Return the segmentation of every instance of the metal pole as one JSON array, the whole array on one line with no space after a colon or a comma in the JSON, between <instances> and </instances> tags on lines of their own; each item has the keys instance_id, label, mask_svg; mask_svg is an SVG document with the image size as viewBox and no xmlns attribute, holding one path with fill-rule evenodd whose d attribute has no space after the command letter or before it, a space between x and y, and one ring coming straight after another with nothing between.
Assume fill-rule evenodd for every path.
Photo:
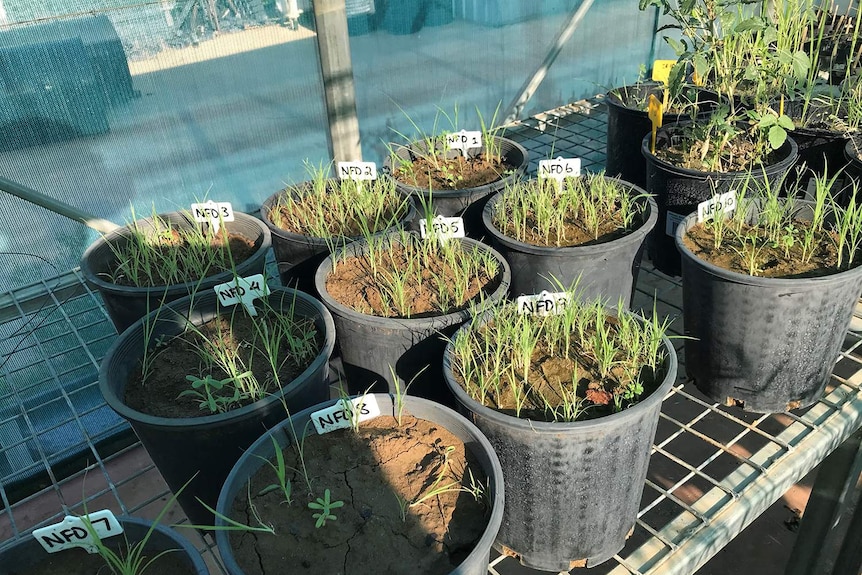
<instances>
[{"instance_id":1,"label":"metal pole","mask_svg":"<svg viewBox=\"0 0 862 575\"><path fill-rule=\"evenodd\" d=\"M361 151L347 23L345 0L314 0L313 7L317 36L317 41L329 128L328 141L331 155L334 161L361 161Z\"/></svg>"},{"instance_id":2,"label":"metal pole","mask_svg":"<svg viewBox=\"0 0 862 575\"><path fill-rule=\"evenodd\" d=\"M551 48L542 63L522 87L518 96L512 101L508 107L509 112L504 120L504 124L512 123L519 118L526 104L531 98L543 80L565 44L571 37L592 5L595 0L583 0L578 8L558 34Z\"/></svg>"},{"instance_id":3,"label":"metal pole","mask_svg":"<svg viewBox=\"0 0 862 575\"><path fill-rule=\"evenodd\" d=\"M0 192L5 192L47 209L53 212L81 223L101 233L108 233L120 227L112 222L93 216L74 207L10 180L0 177Z\"/></svg>"}]
</instances>

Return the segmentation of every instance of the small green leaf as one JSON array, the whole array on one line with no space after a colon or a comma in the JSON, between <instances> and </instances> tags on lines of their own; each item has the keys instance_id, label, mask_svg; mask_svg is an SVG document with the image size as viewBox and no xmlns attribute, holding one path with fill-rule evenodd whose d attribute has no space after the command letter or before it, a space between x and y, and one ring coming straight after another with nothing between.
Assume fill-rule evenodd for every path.
<instances>
[{"instance_id":1,"label":"small green leaf","mask_svg":"<svg viewBox=\"0 0 862 575\"><path fill-rule=\"evenodd\" d=\"M779 126L780 126L786 130L794 130L795 126L791 118L785 114L778 117L777 121Z\"/></svg>"},{"instance_id":2,"label":"small green leaf","mask_svg":"<svg viewBox=\"0 0 862 575\"><path fill-rule=\"evenodd\" d=\"M777 149L781 147L784 143L787 137L787 134L784 128L776 124L771 127L768 134L768 137L770 145L773 149Z\"/></svg>"}]
</instances>

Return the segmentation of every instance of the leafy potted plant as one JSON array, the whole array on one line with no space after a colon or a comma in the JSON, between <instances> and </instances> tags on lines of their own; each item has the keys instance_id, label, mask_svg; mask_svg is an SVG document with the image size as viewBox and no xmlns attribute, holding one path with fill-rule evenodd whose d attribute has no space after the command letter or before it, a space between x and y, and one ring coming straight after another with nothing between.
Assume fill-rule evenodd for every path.
<instances>
[{"instance_id":1,"label":"leafy potted plant","mask_svg":"<svg viewBox=\"0 0 862 575\"><path fill-rule=\"evenodd\" d=\"M288 187L270 196L261 206L261 217L269 229L282 284L313 293L313 277L318 266L325 257L335 249L366 235L388 231L396 227L406 227L416 216L411 200L397 193L392 179L384 178L361 182L328 178L329 168L310 168L311 179L301 184Z\"/></svg>"},{"instance_id":2,"label":"leafy potted plant","mask_svg":"<svg viewBox=\"0 0 862 575\"><path fill-rule=\"evenodd\" d=\"M352 393L361 393L366 390L395 392L399 387L410 386L410 393L448 403L451 398L442 383L439 362L445 345L443 338L469 317L471 302L494 302L505 298L511 277L507 261L495 250L472 239L462 238L440 242L433 233L424 240L417 234L402 230L347 245L324 261L317 270L315 284L323 302L333 315L348 385Z\"/></svg>"},{"instance_id":3,"label":"leafy potted plant","mask_svg":"<svg viewBox=\"0 0 862 575\"><path fill-rule=\"evenodd\" d=\"M262 272L270 242L270 231L257 218L241 213L234 213L235 221L222 221L218 233L213 233L212 225L196 223L189 212L170 212L135 221L96 240L83 254L80 266L85 279L99 291L109 315L119 333L160 305L180 298L200 289L206 289L231 280L236 274L242 277Z\"/></svg>"},{"instance_id":4,"label":"leafy potted plant","mask_svg":"<svg viewBox=\"0 0 862 575\"><path fill-rule=\"evenodd\" d=\"M794 126L787 116L769 108L762 111L744 111L742 116L734 114L728 105L720 104L708 120L670 126L660 129L656 137L655 150L651 150L649 135L642 142L642 152L647 162L647 192L655 197L658 208L657 232L649 238L649 256L657 269L670 275L680 275L679 255L673 242L676 225L702 202L720 194L765 180L774 186L783 179L794 164L797 154L797 146L786 132Z\"/></svg>"},{"instance_id":5,"label":"leafy potted plant","mask_svg":"<svg viewBox=\"0 0 862 575\"><path fill-rule=\"evenodd\" d=\"M504 553L518 556L522 564L532 568L557 572L602 563L620 550L635 523L662 401L677 377L676 354L665 334L668 323L643 319L618 306L613 313L599 300L582 302L573 291L564 298L556 299L549 315L524 313L519 304L509 303L472 317L452 338L444 355L444 375L458 402L491 443L502 463L506 494L504 521L496 541Z\"/></svg>"},{"instance_id":6,"label":"leafy potted plant","mask_svg":"<svg viewBox=\"0 0 862 575\"><path fill-rule=\"evenodd\" d=\"M757 199L736 198L739 205L733 214L720 213L700 224L695 213L685 219L677 229L676 242L682 256L683 294L686 339L685 347L687 372L702 392L714 401L758 412L776 412L806 407L817 401L827 384L862 287L859 249L862 244L862 214L857 203L855 186L846 210L839 207L830 196L836 178L816 177L815 202L779 197L776 188L762 187Z\"/></svg>"},{"instance_id":7,"label":"leafy potted plant","mask_svg":"<svg viewBox=\"0 0 862 575\"><path fill-rule=\"evenodd\" d=\"M49 554L35 537L24 537L0 549L0 563L3 567L3 573L20 573L41 572L70 573L89 568L93 572L109 572L118 575L141 575L158 572L165 574L208 575L209 571L200 554L190 542L171 529L159 524L135 517L116 517L124 533L115 537L100 539L96 545L97 552L92 554L79 547Z\"/></svg>"},{"instance_id":8,"label":"leafy potted plant","mask_svg":"<svg viewBox=\"0 0 862 575\"><path fill-rule=\"evenodd\" d=\"M708 114L718 102L718 95L697 87L683 84L681 78L676 78L670 87L657 82L641 82L612 89L604 96L607 107L607 128L605 173L643 188L646 184L646 166L640 149L642 138L651 132L651 121L648 115L649 96L654 95L662 102L663 124L670 124ZM667 89L668 95L666 101L664 94Z\"/></svg>"},{"instance_id":9,"label":"leafy potted plant","mask_svg":"<svg viewBox=\"0 0 862 575\"><path fill-rule=\"evenodd\" d=\"M284 573L284 565L301 565L309 573L329 574L337 572L363 573L486 574L490 549L503 516L503 480L499 462L487 440L469 421L450 409L430 401L413 397L367 394L351 401L347 398L330 401L296 414L260 438L241 458L227 480L219 498L216 519L216 542L229 574ZM349 422L349 426L331 431L333 419Z\"/></svg>"},{"instance_id":10,"label":"leafy potted plant","mask_svg":"<svg viewBox=\"0 0 862 575\"><path fill-rule=\"evenodd\" d=\"M440 112L435 119L431 134L426 133L410 120L418 136L411 137L399 133L407 144L389 143L390 153L384 164L400 193L414 197L418 205L434 208L435 214L447 217L458 216L463 218L467 235L478 238L483 232L481 216L487 197L522 177L528 167L528 153L521 145L503 136L503 129L495 126L496 112L489 124L477 113L482 140L474 140L475 132L458 143L459 148L451 148L448 138L458 135L458 108L453 116ZM451 131L438 130L438 122L441 114L450 122Z\"/></svg>"},{"instance_id":11,"label":"leafy potted plant","mask_svg":"<svg viewBox=\"0 0 862 575\"><path fill-rule=\"evenodd\" d=\"M334 347L334 328L330 314L318 301L302 292L276 287L256 304L258 314L252 318L243 306L226 307L219 304L215 291L183 298L151 313L123 333L107 353L100 366L99 387L109 407L128 420L170 488L175 491L189 483L178 499L188 517L197 523L212 523L213 518L197 500L214 507L221 484L240 455L265 430L287 417L288 409L297 411L328 398L328 361Z\"/></svg>"},{"instance_id":12,"label":"leafy potted plant","mask_svg":"<svg viewBox=\"0 0 862 575\"><path fill-rule=\"evenodd\" d=\"M506 258L512 270L512 295L533 294L545 290L552 291L556 283L571 286L578 277L587 297L602 297L611 302L622 300L629 307L640 264L641 256L646 239L657 219L656 203L640 188L600 173L565 179L559 183L550 178L516 182L489 200L483 214L483 222L494 245Z\"/></svg>"}]
</instances>

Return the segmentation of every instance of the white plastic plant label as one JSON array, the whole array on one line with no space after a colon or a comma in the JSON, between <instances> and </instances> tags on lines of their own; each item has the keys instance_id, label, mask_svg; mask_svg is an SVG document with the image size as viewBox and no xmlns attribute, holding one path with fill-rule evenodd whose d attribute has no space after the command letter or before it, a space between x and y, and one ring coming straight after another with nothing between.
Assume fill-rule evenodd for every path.
<instances>
[{"instance_id":1,"label":"white plastic plant label","mask_svg":"<svg viewBox=\"0 0 862 575\"><path fill-rule=\"evenodd\" d=\"M698 204L698 223L704 222L714 218L716 214L720 213L726 215L732 213L736 206L736 191L732 190L722 194L717 194L708 200Z\"/></svg>"},{"instance_id":2,"label":"white plastic plant label","mask_svg":"<svg viewBox=\"0 0 862 575\"><path fill-rule=\"evenodd\" d=\"M581 175L581 158L567 158L557 157L556 159L544 160L540 160L539 164L538 175L539 178L552 178L561 183L567 177L577 177Z\"/></svg>"},{"instance_id":3,"label":"white plastic plant label","mask_svg":"<svg viewBox=\"0 0 862 575\"><path fill-rule=\"evenodd\" d=\"M377 170L375 162L344 161L337 163L337 170L338 178L342 180L350 179L356 181L369 180L373 180L377 178Z\"/></svg>"},{"instance_id":4,"label":"white plastic plant label","mask_svg":"<svg viewBox=\"0 0 862 575\"><path fill-rule=\"evenodd\" d=\"M684 220L686 216L684 215L668 211L666 217L666 222L665 231L666 235L671 237L675 237L676 230L680 223Z\"/></svg>"},{"instance_id":5,"label":"white plastic plant label","mask_svg":"<svg viewBox=\"0 0 862 575\"><path fill-rule=\"evenodd\" d=\"M556 315L562 312L568 304L569 300L569 294L565 292L557 292L551 293L543 290L540 294L519 296L516 300L517 309L520 314L530 314L542 316L552 315Z\"/></svg>"},{"instance_id":6,"label":"white plastic plant label","mask_svg":"<svg viewBox=\"0 0 862 575\"><path fill-rule=\"evenodd\" d=\"M450 149L458 149L462 151L462 155L466 158L468 149L482 147L482 135L481 131L470 131L462 130L459 132L451 133L446 135L448 147Z\"/></svg>"},{"instance_id":7,"label":"white plastic plant label","mask_svg":"<svg viewBox=\"0 0 862 575\"><path fill-rule=\"evenodd\" d=\"M313 412L311 416L313 424L320 435L339 429L352 427L353 422L362 422L380 416L380 409L373 394L351 399L349 409L342 400L335 402L332 406Z\"/></svg>"},{"instance_id":8,"label":"white plastic plant label","mask_svg":"<svg viewBox=\"0 0 862 575\"><path fill-rule=\"evenodd\" d=\"M234 221L234 213L230 202L215 202L210 200L205 203L195 203L191 205L192 214L195 221L201 223L210 223L214 234L218 234L221 222L230 222Z\"/></svg>"},{"instance_id":9,"label":"white plastic plant label","mask_svg":"<svg viewBox=\"0 0 862 575\"><path fill-rule=\"evenodd\" d=\"M423 218L419 221L420 227L420 236L424 239L430 236L436 237L442 243L453 238L465 238L465 233L463 219L459 217L445 217L437 215L431 222L432 229L429 232L427 220Z\"/></svg>"},{"instance_id":10,"label":"white plastic plant label","mask_svg":"<svg viewBox=\"0 0 862 575\"><path fill-rule=\"evenodd\" d=\"M74 547L82 547L89 553L95 553L97 549L93 538L81 517L67 516L62 522L42 528L34 530L32 534L45 550L50 554ZM103 539L123 533L123 529L112 512L108 510L102 510L86 515L99 539Z\"/></svg>"},{"instance_id":11,"label":"white plastic plant label","mask_svg":"<svg viewBox=\"0 0 862 575\"><path fill-rule=\"evenodd\" d=\"M220 305L225 306L229 306L241 303L246 309L251 316L256 316L257 312L253 304L253 300L262 298L270 293L269 289L262 274L258 274L244 278L238 278L232 281L217 285L214 288L219 300Z\"/></svg>"}]
</instances>

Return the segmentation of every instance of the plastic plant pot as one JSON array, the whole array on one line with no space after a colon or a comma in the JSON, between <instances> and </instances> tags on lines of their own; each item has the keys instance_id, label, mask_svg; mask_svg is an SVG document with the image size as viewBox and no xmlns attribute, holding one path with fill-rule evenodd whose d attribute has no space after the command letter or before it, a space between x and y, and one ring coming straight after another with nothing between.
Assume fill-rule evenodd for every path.
<instances>
[{"instance_id":1,"label":"plastic plant pot","mask_svg":"<svg viewBox=\"0 0 862 575\"><path fill-rule=\"evenodd\" d=\"M446 338L452 335L459 325L470 317L469 309L429 317L415 318L386 318L360 313L340 303L326 289L326 280L333 268L333 255L324 261L317 270L315 284L322 301L332 314L335 324L339 347L350 393L360 394L366 391L397 393L395 376L402 390L409 384L408 393L447 404L454 403L443 382L440 367ZM500 265L500 283L493 292L486 295L484 305L493 305L506 297L511 277L510 269L504 257L490 247L468 238L456 240L467 246L475 246L491 252ZM357 242L344 247L348 254L360 255L368 250L366 242Z\"/></svg>"},{"instance_id":2,"label":"plastic plant pot","mask_svg":"<svg viewBox=\"0 0 862 575\"><path fill-rule=\"evenodd\" d=\"M697 223L697 215L693 214L681 222L676 234L676 241L682 257L683 305L685 311L685 346L686 370L698 389L713 401L727 405L740 405L747 411L762 413L781 412L809 406L820 398L829 380L862 287L862 266L823 277L803 278L775 278L751 276L724 269L698 258L682 241L685 233ZM810 219L812 203L800 201L798 219Z\"/></svg>"},{"instance_id":3,"label":"plastic plant pot","mask_svg":"<svg viewBox=\"0 0 862 575\"><path fill-rule=\"evenodd\" d=\"M125 390L138 367L143 351L161 338L169 340L183 332L187 320L198 326L232 309L217 307L217 295L212 292L192 298L183 298L158 310L136 323L122 334L107 353L100 367L99 388L109 406L129 422L171 490L175 492L189 482L177 500L194 525L212 525L215 517L198 502L198 498L211 507L215 507L222 483L239 457L263 432L286 418L289 412L296 412L329 398L329 360L334 346L335 334L331 315L321 303L305 293L284 288L272 288L268 301L275 309L288 309L292 304L295 316L312 319L321 338L321 350L311 364L282 390L256 402L227 412L195 417L159 417L131 409L124 401ZM146 320L151 320L154 326L147 337Z\"/></svg>"},{"instance_id":4,"label":"plastic plant pot","mask_svg":"<svg viewBox=\"0 0 862 575\"><path fill-rule=\"evenodd\" d=\"M661 101L663 89L659 83L647 82L612 89L604 96L607 107L606 174L610 176L618 176L623 180L642 188L646 187L646 165L641 150L641 142L644 136L651 133L651 121L645 108L641 109L632 106L631 101L646 102L649 94L655 94ZM695 116L705 117L714 109L718 101L717 94L704 90L699 90L699 104ZM664 114L663 125L671 125L691 118L690 114Z\"/></svg>"},{"instance_id":5,"label":"plastic plant pot","mask_svg":"<svg viewBox=\"0 0 862 575\"><path fill-rule=\"evenodd\" d=\"M396 188L404 195L414 197L414 202L422 217L421 208L430 202L436 215L447 217L459 216L463 218L467 237L480 239L484 231L482 220L482 213L488 197L494 193L502 190L511 183L521 179L527 168L529 162L528 153L521 145L509 139L495 136L494 140L498 144L504 163L511 167L511 171L505 174L497 181L477 187L454 190L429 190L406 184L396 180ZM424 143L415 142L407 146L394 146L397 157L403 161L411 161L426 150ZM467 150L471 157L481 154L485 147ZM387 171L392 171L392 157L387 157L383 163ZM460 154L459 150L450 150L449 155L454 156Z\"/></svg>"},{"instance_id":6,"label":"plastic plant pot","mask_svg":"<svg viewBox=\"0 0 862 575\"><path fill-rule=\"evenodd\" d=\"M169 286L141 287L120 285L107 281L107 275L114 266L117 258L112 246L124 245L131 233L131 226L125 226L100 238L90 245L83 255L80 265L82 273L87 281L99 291L109 316L120 334L135 322L160 306L195 292L200 292L232 280L236 274L241 277L263 273L267 253L270 246L270 234L268 229L258 218L235 211L235 221L222 223L230 234L238 234L254 242L255 251L248 259L236 263L236 269L223 272L204 278L191 278L188 282ZM192 221L185 213L171 212L157 216L179 231L198 228L201 224ZM135 223L144 230L157 230L152 218L146 218Z\"/></svg>"},{"instance_id":7,"label":"plastic plant pot","mask_svg":"<svg viewBox=\"0 0 862 575\"><path fill-rule=\"evenodd\" d=\"M630 306L647 236L656 225L658 209L653 198L646 198L647 210L639 227L623 237L599 244L565 247L538 246L524 243L506 235L493 224L493 214L496 205L507 192L501 192L488 200L483 215L483 223L494 247L500 251L508 262L512 272L512 280L510 291L512 295L537 294L544 290L551 292L558 291L560 286L567 288L580 278L579 289L583 290L583 297L590 298L601 297L614 306L621 298L626 306ZM630 184L624 183L633 195L645 194L644 190Z\"/></svg>"},{"instance_id":8,"label":"plastic plant pot","mask_svg":"<svg viewBox=\"0 0 862 575\"><path fill-rule=\"evenodd\" d=\"M562 572L577 567L593 567L613 557L624 545L635 524L662 402L677 378L677 359L674 349L666 337L662 344L666 353L666 375L657 389L630 408L608 416L577 422L544 422L518 418L483 405L469 396L455 379L452 368L453 345L446 346L443 368L446 383L454 395L460 407L489 440L501 461L506 491L506 501L503 522L495 544L505 552L515 554L524 566L545 571Z\"/></svg>"},{"instance_id":9,"label":"plastic plant pot","mask_svg":"<svg viewBox=\"0 0 862 575\"><path fill-rule=\"evenodd\" d=\"M458 565L453 565L451 575L483 575L487 573L490 551L503 517L504 502L503 473L498 459L488 441L472 423L453 410L428 400L407 396L404 400L404 411L417 418L430 421L447 430L463 442L489 480L488 500L491 510L486 529L475 546ZM223 517L229 514L237 497L246 495L248 480L275 454L274 437L281 450L295 442L290 421L285 421L258 439L239 460L225 482L218 501L216 527L225 526ZM217 530L215 536L220 555L230 575L246 574L237 563L230 541L229 532ZM314 412L341 400L334 400L305 410L292 416L293 427L298 433L315 434L314 426L308 424ZM392 396L384 394L373 394L382 414L396 415Z\"/></svg>"}]
</instances>

